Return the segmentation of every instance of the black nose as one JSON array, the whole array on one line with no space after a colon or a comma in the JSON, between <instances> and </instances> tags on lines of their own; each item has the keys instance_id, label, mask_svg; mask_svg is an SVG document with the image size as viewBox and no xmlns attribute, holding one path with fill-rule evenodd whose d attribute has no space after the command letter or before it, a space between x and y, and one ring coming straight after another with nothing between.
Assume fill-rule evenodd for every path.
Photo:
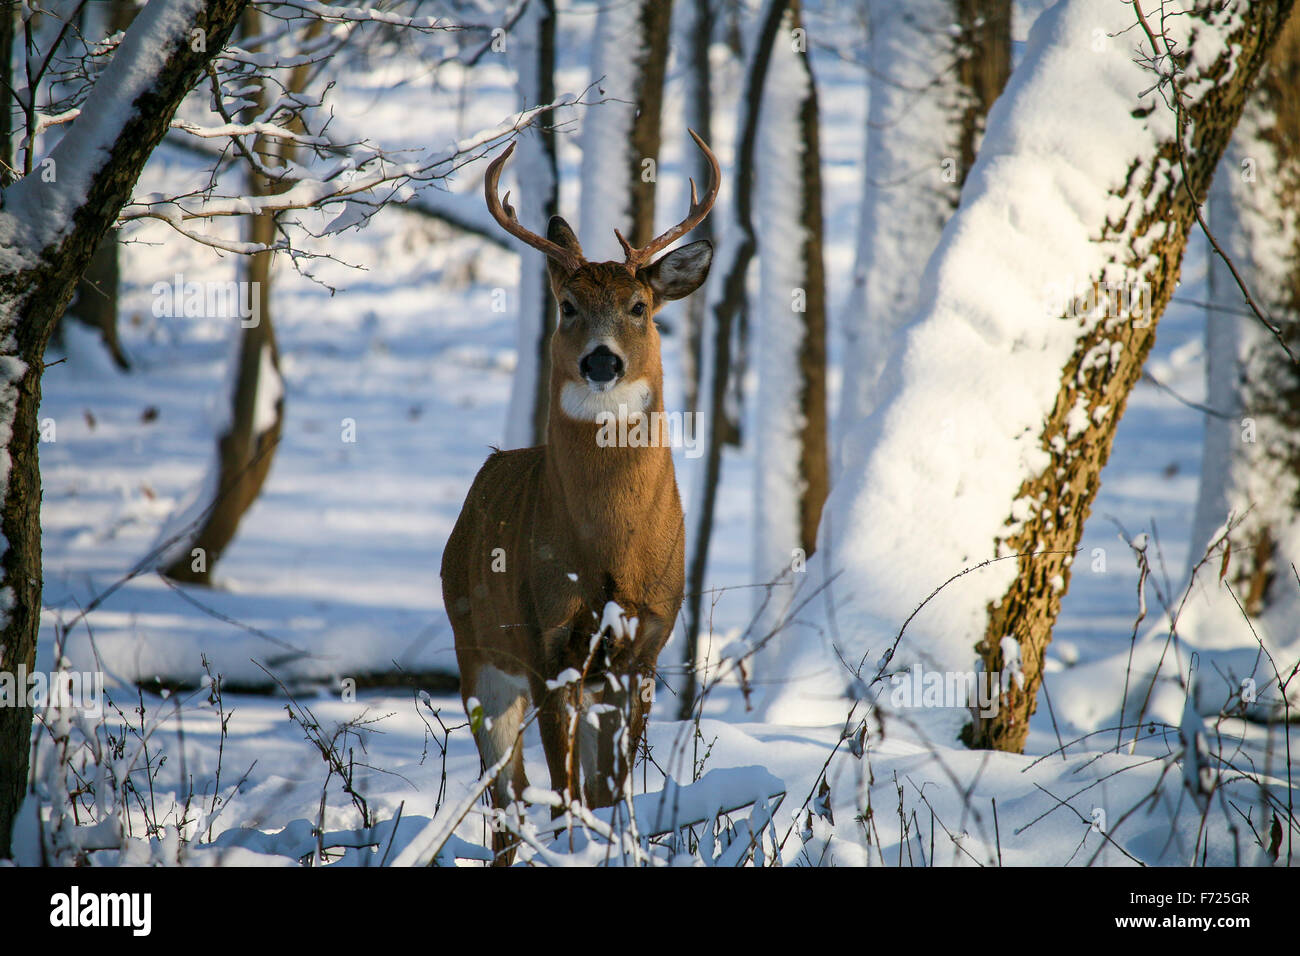
<instances>
[{"instance_id":1,"label":"black nose","mask_svg":"<svg viewBox=\"0 0 1300 956\"><path fill-rule=\"evenodd\" d=\"M580 368L582 375L590 381L597 383L605 383L613 380L622 374L624 366L623 360L605 345L600 345L581 359Z\"/></svg>"}]
</instances>

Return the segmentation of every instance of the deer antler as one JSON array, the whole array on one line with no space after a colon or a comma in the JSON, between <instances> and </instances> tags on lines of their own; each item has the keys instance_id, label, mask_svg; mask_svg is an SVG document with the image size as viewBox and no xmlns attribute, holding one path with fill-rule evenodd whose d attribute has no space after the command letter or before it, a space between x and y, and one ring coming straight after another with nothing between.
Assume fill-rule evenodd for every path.
<instances>
[{"instance_id":1,"label":"deer antler","mask_svg":"<svg viewBox=\"0 0 1300 956\"><path fill-rule=\"evenodd\" d=\"M700 224L709 213L718 195L721 176L719 163L707 144L692 130L687 131L704 154L710 166L710 180L709 189L702 202L697 197L696 188L693 177L690 181L691 203L685 219L640 248L633 248L618 230L614 232L624 251L626 264L629 270L634 273L652 259L655 255Z\"/></svg>"},{"instance_id":2,"label":"deer antler","mask_svg":"<svg viewBox=\"0 0 1300 956\"><path fill-rule=\"evenodd\" d=\"M492 161L485 175L484 188L486 202L489 212L505 231L542 252L559 263L572 273L581 265L583 260L568 249L530 231L519 224L514 209L509 202L509 192L501 199L498 192L500 173L515 147L513 141L502 154Z\"/></svg>"}]
</instances>

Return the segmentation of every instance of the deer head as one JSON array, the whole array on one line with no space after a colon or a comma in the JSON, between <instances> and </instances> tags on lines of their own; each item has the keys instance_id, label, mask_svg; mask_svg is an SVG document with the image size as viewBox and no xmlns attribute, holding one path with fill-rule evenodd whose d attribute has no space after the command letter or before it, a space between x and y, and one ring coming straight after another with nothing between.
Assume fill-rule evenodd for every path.
<instances>
[{"instance_id":1,"label":"deer head","mask_svg":"<svg viewBox=\"0 0 1300 956\"><path fill-rule=\"evenodd\" d=\"M713 253L711 242L703 239L653 259L659 253L702 222L715 202L720 184L720 169L714 154L693 130L689 132L711 165L711 186L701 202L691 180L691 203L686 218L645 245L633 248L616 229L615 233L625 253L624 262L588 262L577 237L563 217L551 217L545 239L519 225L507 194L503 201L498 195L498 181L513 144L489 166L485 180L485 194L489 210L506 231L547 255L551 287L559 308L558 324L551 342L552 394L565 414L576 420L595 421L602 412L645 411L662 398L662 372L659 335L653 317L665 302L684 297L697 289L707 277Z\"/></svg>"}]
</instances>

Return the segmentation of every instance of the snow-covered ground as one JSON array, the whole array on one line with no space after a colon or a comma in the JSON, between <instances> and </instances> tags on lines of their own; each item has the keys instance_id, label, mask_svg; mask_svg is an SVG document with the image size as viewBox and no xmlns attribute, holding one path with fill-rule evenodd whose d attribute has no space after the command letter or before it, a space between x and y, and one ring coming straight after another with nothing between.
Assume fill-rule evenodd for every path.
<instances>
[{"instance_id":1,"label":"snow-covered ground","mask_svg":"<svg viewBox=\"0 0 1300 956\"><path fill-rule=\"evenodd\" d=\"M203 654L232 687L267 684L265 668L285 678L326 728L364 715L375 720L351 739L358 789L379 821L402 817L383 850L390 862L417 854L424 825L464 795L479 776L479 758L467 728L452 729L444 763L435 709L451 727L465 722L458 695L441 690L423 703L414 690L359 690L354 702L340 698L336 680L382 672L451 673L455 664L438 581L439 557L470 482L491 445L502 442L515 352L516 255L401 210L388 209L363 230L330 237L328 252L360 270L319 259L309 267L337 294L279 264L273 303L286 394L284 431L267 484L217 569L218 588L177 590L149 571L124 582L66 635L65 654L74 670L106 669L112 678L194 688L204 679ZM1112 753L1124 668L1137 605L1137 567L1116 529L1153 532L1152 563L1166 593L1178 593L1185 573L1202 438L1202 415L1144 379L1133 393L1081 545L1084 550L1050 648L1049 671L1025 757L927 745L899 723L874 725L864 760L841 748L831 764L829 813L794 827L782 853L786 862L995 863L1257 862L1245 820L1265 834L1259 787L1243 778L1225 785L1244 817L1202 816L1168 756L1179 751L1178 714L1164 702L1143 742ZM155 544L164 522L196 493L211 458L238 322L224 317L173 318L154 315L154 282L233 280L237 264L154 225L131 229L123 253L122 336L134 369L117 373L93 338L69 325L65 362L46 371L41 415L55 424L54 439L42 445L45 605L38 668L51 669L56 635L88 603L119 583ZM156 722L155 748L171 755L153 785L160 806L182 791L181 779L210 790L220 762L223 793L247 776L216 821L189 824L190 862L285 863L311 851L318 811L328 768L278 696L226 692L227 740L204 690L142 696ZM716 689L698 729L674 720L678 634L660 659L665 671L649 733L652 761L637 770L637 793L720 768L764 767L789 793L773 825L780 843L839 740L840 727L798 728L754 723L736 686ZM463 97L431 94L419 78L393 92L387 76L354 77L339 86L334 129L394 130L392 145L447 143L515 110L510 74L488 66L474 71ZM852 264L866 106L862 68L822 53L814 55L822 110L829 302L844 303ZM727 451L710 562L714 653L744 628L752 609L752 449ZM1203 400L1205 246L1197 239L1189 251L1178 296L1162 322L1149 372L1190 402ZM1209 745L1283 790L1288 773L1283 730L1232 720ZM660 217L666 221L685 208L683 136L668 134L660 170ZM582 90L590 16L563 19L561 90ZM579 117L561 141L562 209L576 221ZM163 147L139 189L180 181L196 168L191 156ZM340 832L360 825L360 811L331 778L324 829ZM681 336L664 338L670 405L680 402ZM735 116L723 107L715 128L715 148L727 169ZM535 733L525 754L532 783L549 782ZM471 815L456 830L465 847L485 842L485 823ZM671 76L665 130L680 128L680 78ZM678 485L691 490L697 463L678 454ZM481 170L469 167L451 188L476 194ZM138 700L128 685L109 692L125 712ZM138 860L170 852L160 844L134 847ZM767 777L755 769L740 776L761 790ZM959 568L933 568L935 586ZM1107 725L1110 732L1053 751Z\"/></svg>"}]
</instances>

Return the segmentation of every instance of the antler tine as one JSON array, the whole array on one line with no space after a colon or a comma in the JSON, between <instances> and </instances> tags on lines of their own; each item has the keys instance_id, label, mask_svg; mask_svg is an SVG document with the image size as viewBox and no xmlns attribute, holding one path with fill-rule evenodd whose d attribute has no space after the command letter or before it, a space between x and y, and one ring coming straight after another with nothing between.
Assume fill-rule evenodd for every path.
<instances>
[{"instance_id":1,"label":"antler tine","mask_svg":"<svg viewBox=\"0 0 1300 956\"><path fill-rule=\"evenodd\" d=\"M498 191L501 172L516 145L512 142L500 155L491 162L485 175L484 186L485 199L489 212L505 231L559 262L570 271L576 270L581 264L581 259L569 250L523 227L516 218L514 209L509 203L509 193L505 195L504 206Z\"/></svg>"},{"instance_id":2,"label":"antler tine","mask_svg":"<svg viewBox=\"0 0 1300 956\"><path fill-rule=\"evenodd\" d=\"M616 229L616 235L625 252L627 266L633 273L649 262L653 256L699 225L708 214L715 202L720 188L721 175L720 166L716 157L699 135L693 129L687 131L705 156L710 166L710 184L703 201L699 201L693 177L690 181L691 202L686 218L641 248L632 248Z\"/></svg>"},{"instance_id":3,"label":"antler tine","mask_svg":"<svg viewBox=\"0 0 1300 956\"><path fill-rule=\"evenodd\" d=\"M636 251L624 237L620 230L614 229L616 238L620 244L625 254L625 258L629 259L635 255Z\"/></svg>"}]
</instances>

